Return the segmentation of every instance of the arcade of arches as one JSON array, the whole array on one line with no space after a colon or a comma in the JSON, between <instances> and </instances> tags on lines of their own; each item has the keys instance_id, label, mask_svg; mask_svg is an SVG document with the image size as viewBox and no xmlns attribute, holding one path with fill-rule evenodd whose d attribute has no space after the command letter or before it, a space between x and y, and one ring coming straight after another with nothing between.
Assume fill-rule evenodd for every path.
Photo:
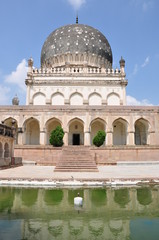
<instances>
[{"instance_id":1,"label":"arcade of arches","mask_svg":"<svg viewBox=\"0 0 159 240\"><path fill-rule=\"evenodd\" d=\"M91 121L84 122L81 118L73 118L68 121L63 122L57 118L51 118L42 124L38 119L33 117L26 119L20 128L17 120L10 117L3 122L7 125L11 126L14 119L15 122L16 134L16 138L15 143L19 145L49 145L49 139L51 131L55 129L58 125L59 126L63 127L65 133L64 138L64 145L82 145L89 146L93 145L93 139L96 134L100 129L106 132L106 140L104 145L112 146L123 145L146 145L151 144L150 139L150 132L151 126L148 120L140 118L130 124L126 119L122 118L118 118L114 120L108 124L104 119L100 118L96 118Z\"/></svg>"}]
</instances>

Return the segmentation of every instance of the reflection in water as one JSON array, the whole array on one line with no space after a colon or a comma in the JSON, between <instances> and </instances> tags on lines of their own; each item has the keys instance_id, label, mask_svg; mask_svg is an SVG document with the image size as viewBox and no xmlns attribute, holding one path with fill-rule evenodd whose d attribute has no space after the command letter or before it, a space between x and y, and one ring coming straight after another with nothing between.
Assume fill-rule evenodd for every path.
<instances>
[{"instance_id":1,"label":"reflection in water","mask_svg":"<svg viewBox=\"0 0 159 240\"><path fill-rule=\"evenodd\" d=\"M49 223L48 230L49 232L52 236L57 238L58 236L59 238L62 233L63 229L63 221L61 220L53 220L55 221L50 221Z\"/></svg>"},{"instance_id":2,"label":"reflection in water","mask_svg":"<svg viewBox=\"0 0 159 240\"><path fill-rule=\"evenodd\" d=\"M26 188L28 189L22 189L22 200L23 204L29 207L30 207L36 203L38 194L38 189L30 188Z\"/></svg>"},{"instance_id":3,"label":"reflection in water","mask_svg":"<svg viewBox=\"0 0 159 240\"><path fill-rule=\"evenodd\" d=\"M62 201L63 197L63 191L61 190L46 190L45 192L45 196L44 198L47 205L61 204L59 203Z\"/></svg>"},{"instance_id":4,"label":"reflection in water","mask_svg":"<svg viewBox=\"0 0 159 240\"><path fill-rule=\"evenodd\" d=\"M159 232L158 224L159 222L159 187L122 188L116 189L107 188L89 189L62 189L21 189L2 187L4 188L0 188L0 239L3 240L9 239L48 240L56 239L65 240L83 239L100 240L112 240L116 239L129 240L148 239L147 236L152 240L158 240ZM74 207L73 201L78 192L80 192L80 196L84 198L84 205L79 210ZM148 231L141 231L144 227ZM153 235L153 239L149 237Z\"/></svg>"},{"instance_id":5,"label":"reflection in water","mask_svg":"<svg viewBox=\"0 0 159 240\"><path fill-rule=\"evenodd\" d=\"M7 210L9 214L11 211L11 207L13 206L14 196L14 192L15 190L11 188L7 188L4 187L0 188L0 212L4 212L2 211Z\"/></svg>"},{"instance_id":6,"label":"reflection in water","mask_svg":"<svg viewBox=\"0 0 159 240\"><path fill-rule=\"evenodd\" d=\"M77 197L77 196L79 192L80 197L84 198L84 190L82 189L70 189L72 190L68 190L68 201L70 205L73 205L74 203L74 198Z\"/></svg>"},{"instance_id":7,"label":"reflection in water","mask_svg":"<svg viewBox=\"0 0 159 240\"><path fill-rule=\"evenodd\" d=\"M142 205L148 205L152 202L151 189L147 187L145 187L143 188L137 189L137 198L138 202Z\"/></svg>"},{"instance_id":8,"label":"reflection in water","mask_svg":"<svg viewBox=\"0 0 159 240\"><path fill-rule=\"evenodd\" d=\"M129 189L127 188L124 188L120 189L114 190L114 201L117 203L123 208L128 204L130 200L129 193Z\"/></svg>"},{"instance_id":9,"label":"reflection in water","mask_svg":"<svg viewBox=\"0 0 159 240\"><path fill-rule=\"evenodd\" d=\"M91 190L91 202L96 206L101 207L101 205L105 205L106 203L106 190L104 189L95 189Z\"/></svg>"}]
</instances>

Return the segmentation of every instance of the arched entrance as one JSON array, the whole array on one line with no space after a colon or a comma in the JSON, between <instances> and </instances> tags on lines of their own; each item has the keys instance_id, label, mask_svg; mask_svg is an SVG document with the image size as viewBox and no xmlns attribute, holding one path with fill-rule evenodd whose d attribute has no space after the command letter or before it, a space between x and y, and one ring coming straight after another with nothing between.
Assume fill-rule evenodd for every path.
<instances>
[{"instance_id":1,"label":"arched entrance","mask_svg":"<svg viewBox=\"0 0 159 240\"><path fill-rule=\"evenodd\" d=\"M46 124L46 144L50 144L50 142L49 141L51 132L58 126L61 126L61 122L57 119L55 118L48 120Z\"/></svg>"},{"instance_id":2,"label":"arched entrance","mask_svg":"<svg viewBox=\"0 0 159 240\"><path fill-rule=\"evenodd\" d=\"M113 145L126 145L127 143L127 122L124 120L120 118L116 120L115 120L113 124Z\"/></svg>"},{"instance_id":3,"label":"arched entrance","mask_svg":"<svg viewBox=\"0 0 159 240\"><path fill-rule=\"evenodd\" d=\"M106 125L105 121L101 119L97 118L98 119L94 119L91 123L90 125L91 133L91 145L93 145L93 139L97 133L97 132L103 130L104 132L106 128L105 124Z\"/></svg>"},{"instance_id":4,"label":"arched entrance","mask_svg":"<svg viewBox=\"0 0 159 240\"><path fill-rule=\"evenodd\" d=\"M70 120L72 121L69 124L69 128L68 143L70 145L84 145L84 130L83 121L79 119L75 118L77 119Z\"/></svg>"},{"instance_id":5,"label":"arched entrance","mask_svg":"<svg viewBox=\"0 0 159 240\"><path fill-rule=\"evenodd\" d=\"M9 127L10 127L14 126L15 128L15 144L18 144L18 126L17 121L13 118L6 118L8 119L4 120L4 124Z\"/></svg>"},{"instance_id":6,"label":"arched entrance","mask_svg":"<svg viewBox=\"0 0 159 240\"><path fill-rule=\"evenodd\" d=\"M38 120L34 119L35 118L31 118L27 120L24 124L24 138L23 140L24 144L29 145L39 145L40 133L40 129Z\"/></svg>"},{"instance_id":7,"label":"arched entrance","mask_svg":"<svg viewBox=\"0 0 159 240\"><path fill-rule=\"evenodd\" d=\"M145 145L147 144L148 130L148 121L147 121L143 119L140 119L136 121L135 124L135 145Z\"/></svg>"}]
</instances>

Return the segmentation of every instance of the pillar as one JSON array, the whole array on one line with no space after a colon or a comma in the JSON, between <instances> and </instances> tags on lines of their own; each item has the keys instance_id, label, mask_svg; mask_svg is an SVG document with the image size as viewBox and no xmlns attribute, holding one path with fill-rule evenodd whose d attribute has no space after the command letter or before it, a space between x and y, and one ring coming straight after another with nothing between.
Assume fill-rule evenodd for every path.
<instances>
[{"instance_id":1,"label":"pillar","mask_svg":"<svg viewBox=\"0 0 159 240\"><path fill-rule=\"evenodd\" d=\"M86 146L90 146L91 145L90 140L90 133L91 132L87 131L85 132L84 133L84 145Z\"/></svg>"},{"instance_id":2,"label":"pillar","mask_svg":"<svg viewBox=\"0 0 159 240\"><path fill-rule=\"evenodd\" d=\"M45 131L43 130L44 131L40 131L40 145L45 145Z\"/></svg>"},{"instance_id":3,"label":"pillar","mask_svg":"<svg viewBox=\"0 0 159 240\"><path fill-rule=\"evenodd\" d=\"M65 131L64 138L63 137L64 145L64 146L68 146L68 133L69 132Z\"/></svg>"},{"instance_id":4,"label":"pillar","mask_svg":"<svg viewBox=\"0 0 159 240\"><path fill-rule=\"evenodd\" d=\"M113 144L113 131L109 130L108 130L106 134L106 142L108 146L112 146Z\"/></svg>"},{"instance_id":5,"label":"pillar","mask_svg":"<svg viewBox=\"0 0 159 240\"><path fill-rule=\"evenodd\" d=\"M23 133L22 128L18 128L18 134L17 139L18 137L17 141L18 145L23 145Z\"/></svg>"},{"instance_id":6,"label":"pillar","mask_svg":"<svg viewBox=\"0 0 159 240\"><path fill-rule=\"evenodd\" d=\"M129 133L128 131L127 145L135 145L135 132L134 131L130 131Z\"/></svg>"}]
</instances>

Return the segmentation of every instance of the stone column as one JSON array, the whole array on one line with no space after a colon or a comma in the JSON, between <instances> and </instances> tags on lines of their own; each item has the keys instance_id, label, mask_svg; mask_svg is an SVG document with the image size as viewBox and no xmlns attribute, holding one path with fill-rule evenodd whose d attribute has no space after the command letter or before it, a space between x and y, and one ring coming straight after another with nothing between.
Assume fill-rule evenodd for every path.
<instances>
[{"instance_id":1,"label":"stone column","mask_svg":"<svg viewBox=\"0 0 159 240\"><path fill-rule=\"evenodd\" d=\"M45 145L46 144L45 141L45 130L41 130L43 131L40 131L40 145Z\"/></svg>"},{"instance_id":2,"label":"stone column","mask_svg":"<svg viewBox=\"0 0 159 240\"><path fill-rule=\"evenodd\" d=\"M65 132L63 140L64 142L64 146L68 146L68 132L67 131L63 131Z\"/></svg>"},{"instance_id":3,"label":"stone column","mask_svg":"<svg viewBox=\"0 0 159 240\"><path fill-rule=\"evenodd\" d=\"M113 131L109 130L108 130L106 134L106 145L111 146L113 145Z\"/></svg>"},{"instance_id":4,"label":"stone column","mask_svg":"<svg viewBox=\"0 0 159 240\"><path fill-rule=\"evenodd\" d=\"M84 134L84 146L90 146L91 145L90 140L90 132L89 131L85 131Z\"/></svg>"},{"instance_id":5,"label":"stone column","mask_svg":"<svg viewBox=\"0 0 159 240\"><path fill-rule=\"evenodd\" d=\"M23 132L21 127L19 127L18 130L18 134L17 138L18 136L18 142L17 140L18 145L23 145Z\"/></svg>"},{"instance_id":6,"label":"stone column","mask_svg":"<svg viewBox=\"0 0 159 240\"><path fill-rule=\"evenodd\" d=\"M129 133L128 131L127 144L128 145L135 145L135 135L134 131L130 131Z\"/></svg>"}]
</instances>

